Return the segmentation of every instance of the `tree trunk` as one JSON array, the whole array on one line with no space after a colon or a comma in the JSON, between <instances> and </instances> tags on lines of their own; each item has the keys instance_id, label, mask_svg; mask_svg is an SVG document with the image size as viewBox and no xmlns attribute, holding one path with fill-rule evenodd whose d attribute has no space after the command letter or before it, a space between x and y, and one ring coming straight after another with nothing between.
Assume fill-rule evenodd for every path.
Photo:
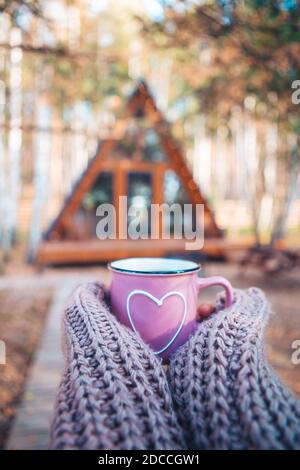
<instances>
[{"instance_id":1,"label":"tree trunk","mask_svg":"<svg viewBox=\"0 0 300 470\"><path fill-rule=\"evenodd\" d=\"M271 240L271 244L273 245L278 241L283 238L286 232L289 210L297 190L297 184L300 168L300 161L298 149L299 147L299 137L297 138L297 142L292 149L290 147L288 143L288 139L283 129L280 136L280 145L277 156L277 181L276 190L274 198L274 211L273 226Z\"/></svg>"},{"instance_id":2,"label":"tree trunk","mask_svg":"<svg viewBox=\"0 0 300 470\"><path fill-rule=\"evenodd\" d=\"M10 128L8 136L8 154L9 160L8 164L9 178L9 196L7 201L5 226L5 253L7 257L11 247L16 237L18 225L18 215L19 203L21 192L21 155L22 133L20 128L22 121L22 52L21 48L16 46L21 44L21 31L13 27L10 34L10 40L13 47L10 52L9 100Z\"/></svg>"},{"instance_id":3,"label":"tree trunk","mask_svg":"<svg viewBox=\"0 0 300 470\"><path fill-rule=\"evenodd\" d=\"M5 165L5 155L6 151L5 146L5 135L3 126L5 118L5 91L4 82L0 82L0 245L2 250L0 252L0 274L2 270L2 264L4 260L5 240L5 228L3 224L4 219L5 215L6 195L6 181L5 174L6 176Z\"/></svg>"},{"instance_id":4,"label":"tree trunk","mask_svg":"<svg viewBox=\"0 0 300 470\"><path fill-rule=\"evenodd\" d=\"M35 255L36 249L42 233L43 221L43 213L47 200L49 184L49 160L51 144L51 135L43 132L37 132L35 136L35 156L34 179L35 194L33 203L32 220L30 232L28 257L29 261L33 260ZM41 96L36 96L36 125L47 128L51 124L50 120L51 116L50 109L45 98Z\"/></svg>"}]
</instances>

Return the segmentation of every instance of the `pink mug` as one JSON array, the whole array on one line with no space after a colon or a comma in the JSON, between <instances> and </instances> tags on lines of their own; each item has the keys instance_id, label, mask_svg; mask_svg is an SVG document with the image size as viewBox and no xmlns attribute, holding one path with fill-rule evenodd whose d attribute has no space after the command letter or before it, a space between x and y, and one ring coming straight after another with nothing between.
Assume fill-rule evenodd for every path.
<instances>
[{"instance_id":1,"label":"pink mug","mask_svg":"<svg viewBox=\"0 0 300 470\"><path fill-rule=\"evenodd\" d=\"M112 273L111 294L111 300L112 310L116 315L120 322L131 328L134 332L139 334L144 341L151 346L155 354L160 356L165 360L184 343L195 330L197 326L196 316L198 300L198 292L207 287L217 285L224 287L226 295L225 307L229 307L233 301L233 290L231 284L225 278L218 276L206 278L198 278L200 266L193 262L184 260L157 258L131 258L111 262L108 267Z\"/></svg>"}]
</instances>

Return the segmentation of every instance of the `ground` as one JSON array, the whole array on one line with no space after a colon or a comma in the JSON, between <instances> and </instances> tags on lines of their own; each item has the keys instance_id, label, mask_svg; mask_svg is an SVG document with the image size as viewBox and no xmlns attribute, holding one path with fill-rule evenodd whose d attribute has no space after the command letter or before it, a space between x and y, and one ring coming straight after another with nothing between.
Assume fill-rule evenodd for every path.
<instances>
[{"instance_id":1,"label":"ground","mask_svg":"<svg viewBox=\"0 0 300 470\"><path fill-rule=\"evenodd\" d=\"M105 267L85 268L46 269L43 273L38 273L32 268L19 266L17 271L12 267L8 268L4 276L0 277L0 339L6 340L9 353L7 366L1 366L0 389L0 440L3 444L12 417L15 413L17 403L21 402L7 445L10 448L46 448L49 437L49 427L55 395L61 372L62 363L61 346L61 317L66 299L76 284L92 279L99 279L109 284L110 275ZM212 263L203 266L204 275L222 275L228 278L235 287L245 288L251 286L261 287L270 299L274 313L271 317L266 336L268 354L270 362L283 381L300 396L300 365L293 365L291 360L292 350L291 345L294 340L300 339L300 314L299 310L300 300L300 271L294 271L277 276L265 277L257 271L252 270L245 274L236 264ZM215 298L215 289L200 297L204 300ZM37 349L31 368L29 368L35 347ZM49 306L49 313L45 324L44 320ZM25 382L27 388L23 394Z\"/></svg>"},{"instance_id":2,"label":"ground","mask_svg":"<svg viewBox=\"0 0 300 470\"><path fill-rule=\"evenodd\" d=\"M24 386L26 376L26 372L32 360L35 351L38 345L41 332L50 303L51 293L48 289L34 290L24 290L15 291L7 290L0 292L0 322L1 340L5 342L6 346L6 365L0 365L0 450L3 446L13 417L14 417Z\"/></svg>"}]
</instances>

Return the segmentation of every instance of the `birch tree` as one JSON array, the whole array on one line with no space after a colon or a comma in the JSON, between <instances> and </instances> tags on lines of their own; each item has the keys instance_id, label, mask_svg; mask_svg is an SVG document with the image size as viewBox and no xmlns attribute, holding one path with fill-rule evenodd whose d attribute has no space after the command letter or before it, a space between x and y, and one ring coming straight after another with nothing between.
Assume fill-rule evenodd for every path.
<instances>
[{"instance_id":1,"label":"birch tree","mask_svg":"<svg viewBox=\"0 0 300 470\"><path fill-rule=\"evenodd\" d=\"M228 125L233 113L237 108L257 122L256 131L256 148L258 159L252 178L251 198L253 221L257 243L261 240L261 210L266 200L266 195L272 198L272 219L269 243L273 244L284 236L290 205L296 193L299 174L299 147L298 137L300 126L299 108L292 101L292 82L300 77L300 3L271 0L247 0L242 2L228 1L202 1L176 0L172 2L162 2L163 14L156 21L141 20L145 36L151 44L172 54L178 70L198 100L200 113L205 113L215 132L220 125ZM276 161L276 189L271 193L266 190L265 183L266 167L269 163L268 148L266 144L266 134L268 128L273 125L277 126L277 138L276 155L272 154ZM235 137L239 138L237 133L245 131L235 131ZM254 105L248 107L249 99ZM238 124L242 128L243 120Z\"/></svg>"}]
</instances>

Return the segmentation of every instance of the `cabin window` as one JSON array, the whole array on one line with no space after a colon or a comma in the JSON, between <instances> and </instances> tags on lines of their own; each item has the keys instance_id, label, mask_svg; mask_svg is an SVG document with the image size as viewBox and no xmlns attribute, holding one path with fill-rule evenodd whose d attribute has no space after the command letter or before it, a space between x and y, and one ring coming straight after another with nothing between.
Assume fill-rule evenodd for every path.
<instances>
[{"instance_id":1,"label":"cabin window","mask_svg":"<svg viewBox=\"0 0 300 470\"><path fill-rule=\"evenodd\" d=\"M89 211L95 211L100 204L107 203L113 204L113 177L112 172L101 172L97 177L95 181L91 190L85 194L82 204L83 208Z\"/></svg>"},{"instance_id":2,"label":"cabin window","mask_svg":"<svg viewBox=\"0 0 300 470\"><path fill-rule=\"evenodd\" d=\"M99 205L106 203L113 204L113 173L104 171L98 175L90 191L87 192L83 198L81 206L76 212L73 219L74 222L73 227L73 232L69 236L75 239L85 239L96 238L96 226L99 221L99 216L96 216L96 210Z\"/></svg>"},{"instance_id":3,"label":"cabin window","mask_svg":"<svg viewBox=\"0 0 300 470\"><path fill-rule=\"evenodd\" d=\"M150 224L150 215L152 196L152 175L147 172L128 172L128 208L132 207L134 212L137 215L132 215L128 214L128 225L136 218L139 220L141 225L145 226L145 222L148 227L148 232L149 234L151 229Z\"/></svg>"},{"instance_id":4,"label":"cabin window","mask_svg":"<svg viewBox=\"0 0 300 470\"><path fill-rule=\"evenodd\" d=\"M183 187L181 182L175 171L170 169L165 172L164 179L163 196L164 194L164 202L171 206L171 205L175 204L179 204L182 209L182 231L184 227L184 223L189 225L194 226L194 210L191 215L187 211L183 211L183 205L190 203L189 199L185 190ZM170 211L170 217L165 219L163 223L165 230L170 231L170 235L174 235L174 213Z\"/></svg>"},{"instance_id":5,"label":"cabin window","mask_svg":"<svg viewBox=\"0 0 300 470\"><path fill-rule=\"evenodd\" d=\"M166 155L161 146L159 138L155 130L149 127L149 125L143 118L130 123L121 139L115 149L110 156L110 158L115 160L121 157L138 161L157 162L163 162L168 160Z\"/></svg>"},{"instance_id":6,"label":"cabin window","mask_svg":"<svg viewBox=\"0 0 300 470\"><path fill-rule=\"evenodd\" d=\"M149 129L145 131L144 138L144 150L143 154L144 156L144 160L154 162L159 162L166 161L167 159L165 154L162 150L160 144L159 139L155 131L151 129Z\"/></svg>"}]
</instances>

